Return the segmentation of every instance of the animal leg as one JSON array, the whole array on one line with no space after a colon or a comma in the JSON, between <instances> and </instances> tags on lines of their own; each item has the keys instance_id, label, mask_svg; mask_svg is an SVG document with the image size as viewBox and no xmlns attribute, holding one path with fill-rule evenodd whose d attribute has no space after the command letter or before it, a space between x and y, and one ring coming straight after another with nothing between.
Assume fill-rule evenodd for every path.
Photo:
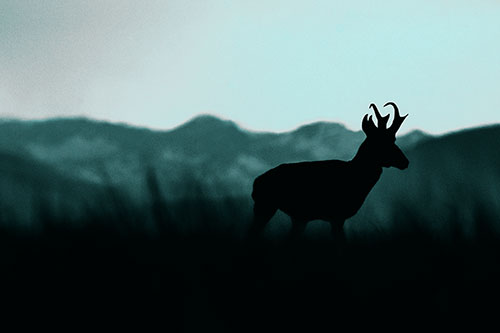
<instances>
[{"instance_id":1,"label":"animal leg","mask_svg":"<svg viewBox=\"0 0 500 333\"><path fill-rule=\"evenodd\" d=\"M344 229L344 222L346 221L334 221L336 222L331 222L331 231L333 239L336 245L337 245L342 248L346 241Z\"/></svg>"},{"instance_id":2,"label":"animal leg","mask_svg":"<svg viewBox=\"0 0 500 333\"><path fill-rule=\"evenodd\" d=\"M250 237L257 237L262 232L266 225L276 212L277 208L261 203L254 202L254 206L253 211L254 212L253 221L250 227L249 234Z\"/></svg>"},{"instance_id":3,"label":"animal leg","mask_svg":"<svg viewBox=\"0 0 500 333\"><path fill-rule=\"evenodd\" d=\"M296 240L302 237L307 224L307 221L299 220L301 219L292 218L292 226L290 231L289 238L292 240Z\"/></svg>"}]
</instances>

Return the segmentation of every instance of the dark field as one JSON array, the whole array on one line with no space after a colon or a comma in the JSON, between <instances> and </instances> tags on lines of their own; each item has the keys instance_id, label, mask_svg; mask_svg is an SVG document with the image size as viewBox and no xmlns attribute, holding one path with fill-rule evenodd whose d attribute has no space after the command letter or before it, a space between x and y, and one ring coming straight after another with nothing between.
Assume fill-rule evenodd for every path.
<instances>
[{"instance_id":1,"label":"dark field","mask_svg":"<svg viewBox=\"0 0 500 333\"><path fill-rule=\"evenodd\" d=\"M246 241L244 229L251 217L249 203L240 199L212 200L195 198L168 204L162 199L151 184L151 205L139 207L112 193L100 210L90 209L80 218L52 209L42 201L38 210L37 228L18 228L4 215L0 232L1 290L3 304L8 306L8 312L26 318L38 315L45 321L54 322L69 321L73 326L104 319L113 327L132 324L169 328L173 331L259 331L271 328L281 331L287 328L323 328L331 331L343 326L395 326L403 330L438 320L445 325L495 317L499 309L500 283L500 238L493 227L498 221L477 211L474 233L464 233L460 228L450 229L446 235L431 233L409 214L401 212L403 227L368 236L350 232L346 246L340 250L328 237L309 237L293 242L270 234L257 241Z\"/></svg>"}]
</instances>

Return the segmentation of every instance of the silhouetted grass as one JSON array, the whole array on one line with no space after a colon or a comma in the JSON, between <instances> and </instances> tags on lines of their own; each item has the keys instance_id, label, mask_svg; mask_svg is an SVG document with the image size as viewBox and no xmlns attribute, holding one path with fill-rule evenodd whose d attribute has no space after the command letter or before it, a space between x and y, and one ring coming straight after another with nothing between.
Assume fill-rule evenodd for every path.
<instances>
[{"instance_id":1,"label":"silhouetted grass","mask_svg":"<svg viewBox=\"0 0 500 333\"><path fill-rule=\"evenodd\" d=\"M1 289L3 302L15 313L43 313L46 318L57 320L70 318L73 325L102 317L121 325L137 322L141 325L158 324L176 331L257 331L272 328L282 331L287 328L311 329L322 327L332 330L345 325L352 326L397 325L402 331L424 322L454 320L494 314L499 308L497 300L500 295L500 247L495 218L478 209L473 237L455 230L445 237L436 236L415 217L401 210L398 227L381 237L358 238L352 233L342 252L327 238L318 239L308 238L292 243L270 237L250 242L245 240L244 231L251 217L251 208L246 198L210 199L195 189L193 197L173 202L164 197L153 172L147 177L150 197L146 204L134 203L115 188L108 188L98 206L88 207L85 214L76 219L69 211L61 212L40 198L37 229L20 229L4 214L0 233Z\"/></svg>"}]
</instances>

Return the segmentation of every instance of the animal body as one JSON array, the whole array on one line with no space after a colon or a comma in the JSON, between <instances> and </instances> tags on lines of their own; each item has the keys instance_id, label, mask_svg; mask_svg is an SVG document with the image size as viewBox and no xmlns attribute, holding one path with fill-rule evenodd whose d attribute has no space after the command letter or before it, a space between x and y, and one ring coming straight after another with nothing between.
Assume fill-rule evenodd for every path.
<instances>
[{"instance_id":1,"label":"animal body","mask_svg":"<svg viewBox=\"0 0 500 333\"><path fill-rule=\"evenodd\" d=\"M291 236L295 237L301 234L310 220L323 220L331 223L333 237L344 240L343 228L345 220L355 215L362 205L369 193L381 176L383 167L395 167L402 170L408 168L409 162L405 155L395 143L396 133L407 116L400 117L397 105L390 101L383 106L392 105L395 115L392 125L387 129L389 115L381 116L375 104L371 104L378 121L378 128L373 121L372 116L365 115L362 122L362 129L366 135L366 140L362 143L353 159L349 161L329 160L282 164L257 177L254 182L252 196L254 203L254 220L249 233L253 236L259 234L278 209L290 216L292 223Z\"/></svg>"}]
</instances>

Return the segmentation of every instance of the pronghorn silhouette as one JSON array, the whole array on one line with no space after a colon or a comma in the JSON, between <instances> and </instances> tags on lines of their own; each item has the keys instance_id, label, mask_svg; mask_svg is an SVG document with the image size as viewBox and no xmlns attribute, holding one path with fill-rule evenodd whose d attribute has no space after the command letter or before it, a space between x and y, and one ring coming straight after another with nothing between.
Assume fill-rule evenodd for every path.
<instances>
[{"instance_id":1,"label":"pronghorn silhouette","mask_svg":"<svg viewBox=\"0 0 500 333\"><path fill-rule=\"evenodd\" d=\"M370 104L369 108L373 108L378 122L378 128L374 123L371 116L365 115L362 121L362 130L367 135L353 159L349 161L331 160L282 164L257 177L254 182L252 196L254 203L254 220L250 230L250 236L257 236L278 209L289 215L292 221L291 237L294 238L301 234L309 221L318 219L330 222L334 238L344 241L344 233L343 228L345 220L355 215L362 205L368 194L380 178L383 167L395 167L402 170L408 168L409 162L405 155L395 143L396 133L407 116L400 116L397 104L388 101L384 106L393 106L395 115L392 125L387 129L388 115L382 117L374 103Z\"/></svg>"}]
</instances>

